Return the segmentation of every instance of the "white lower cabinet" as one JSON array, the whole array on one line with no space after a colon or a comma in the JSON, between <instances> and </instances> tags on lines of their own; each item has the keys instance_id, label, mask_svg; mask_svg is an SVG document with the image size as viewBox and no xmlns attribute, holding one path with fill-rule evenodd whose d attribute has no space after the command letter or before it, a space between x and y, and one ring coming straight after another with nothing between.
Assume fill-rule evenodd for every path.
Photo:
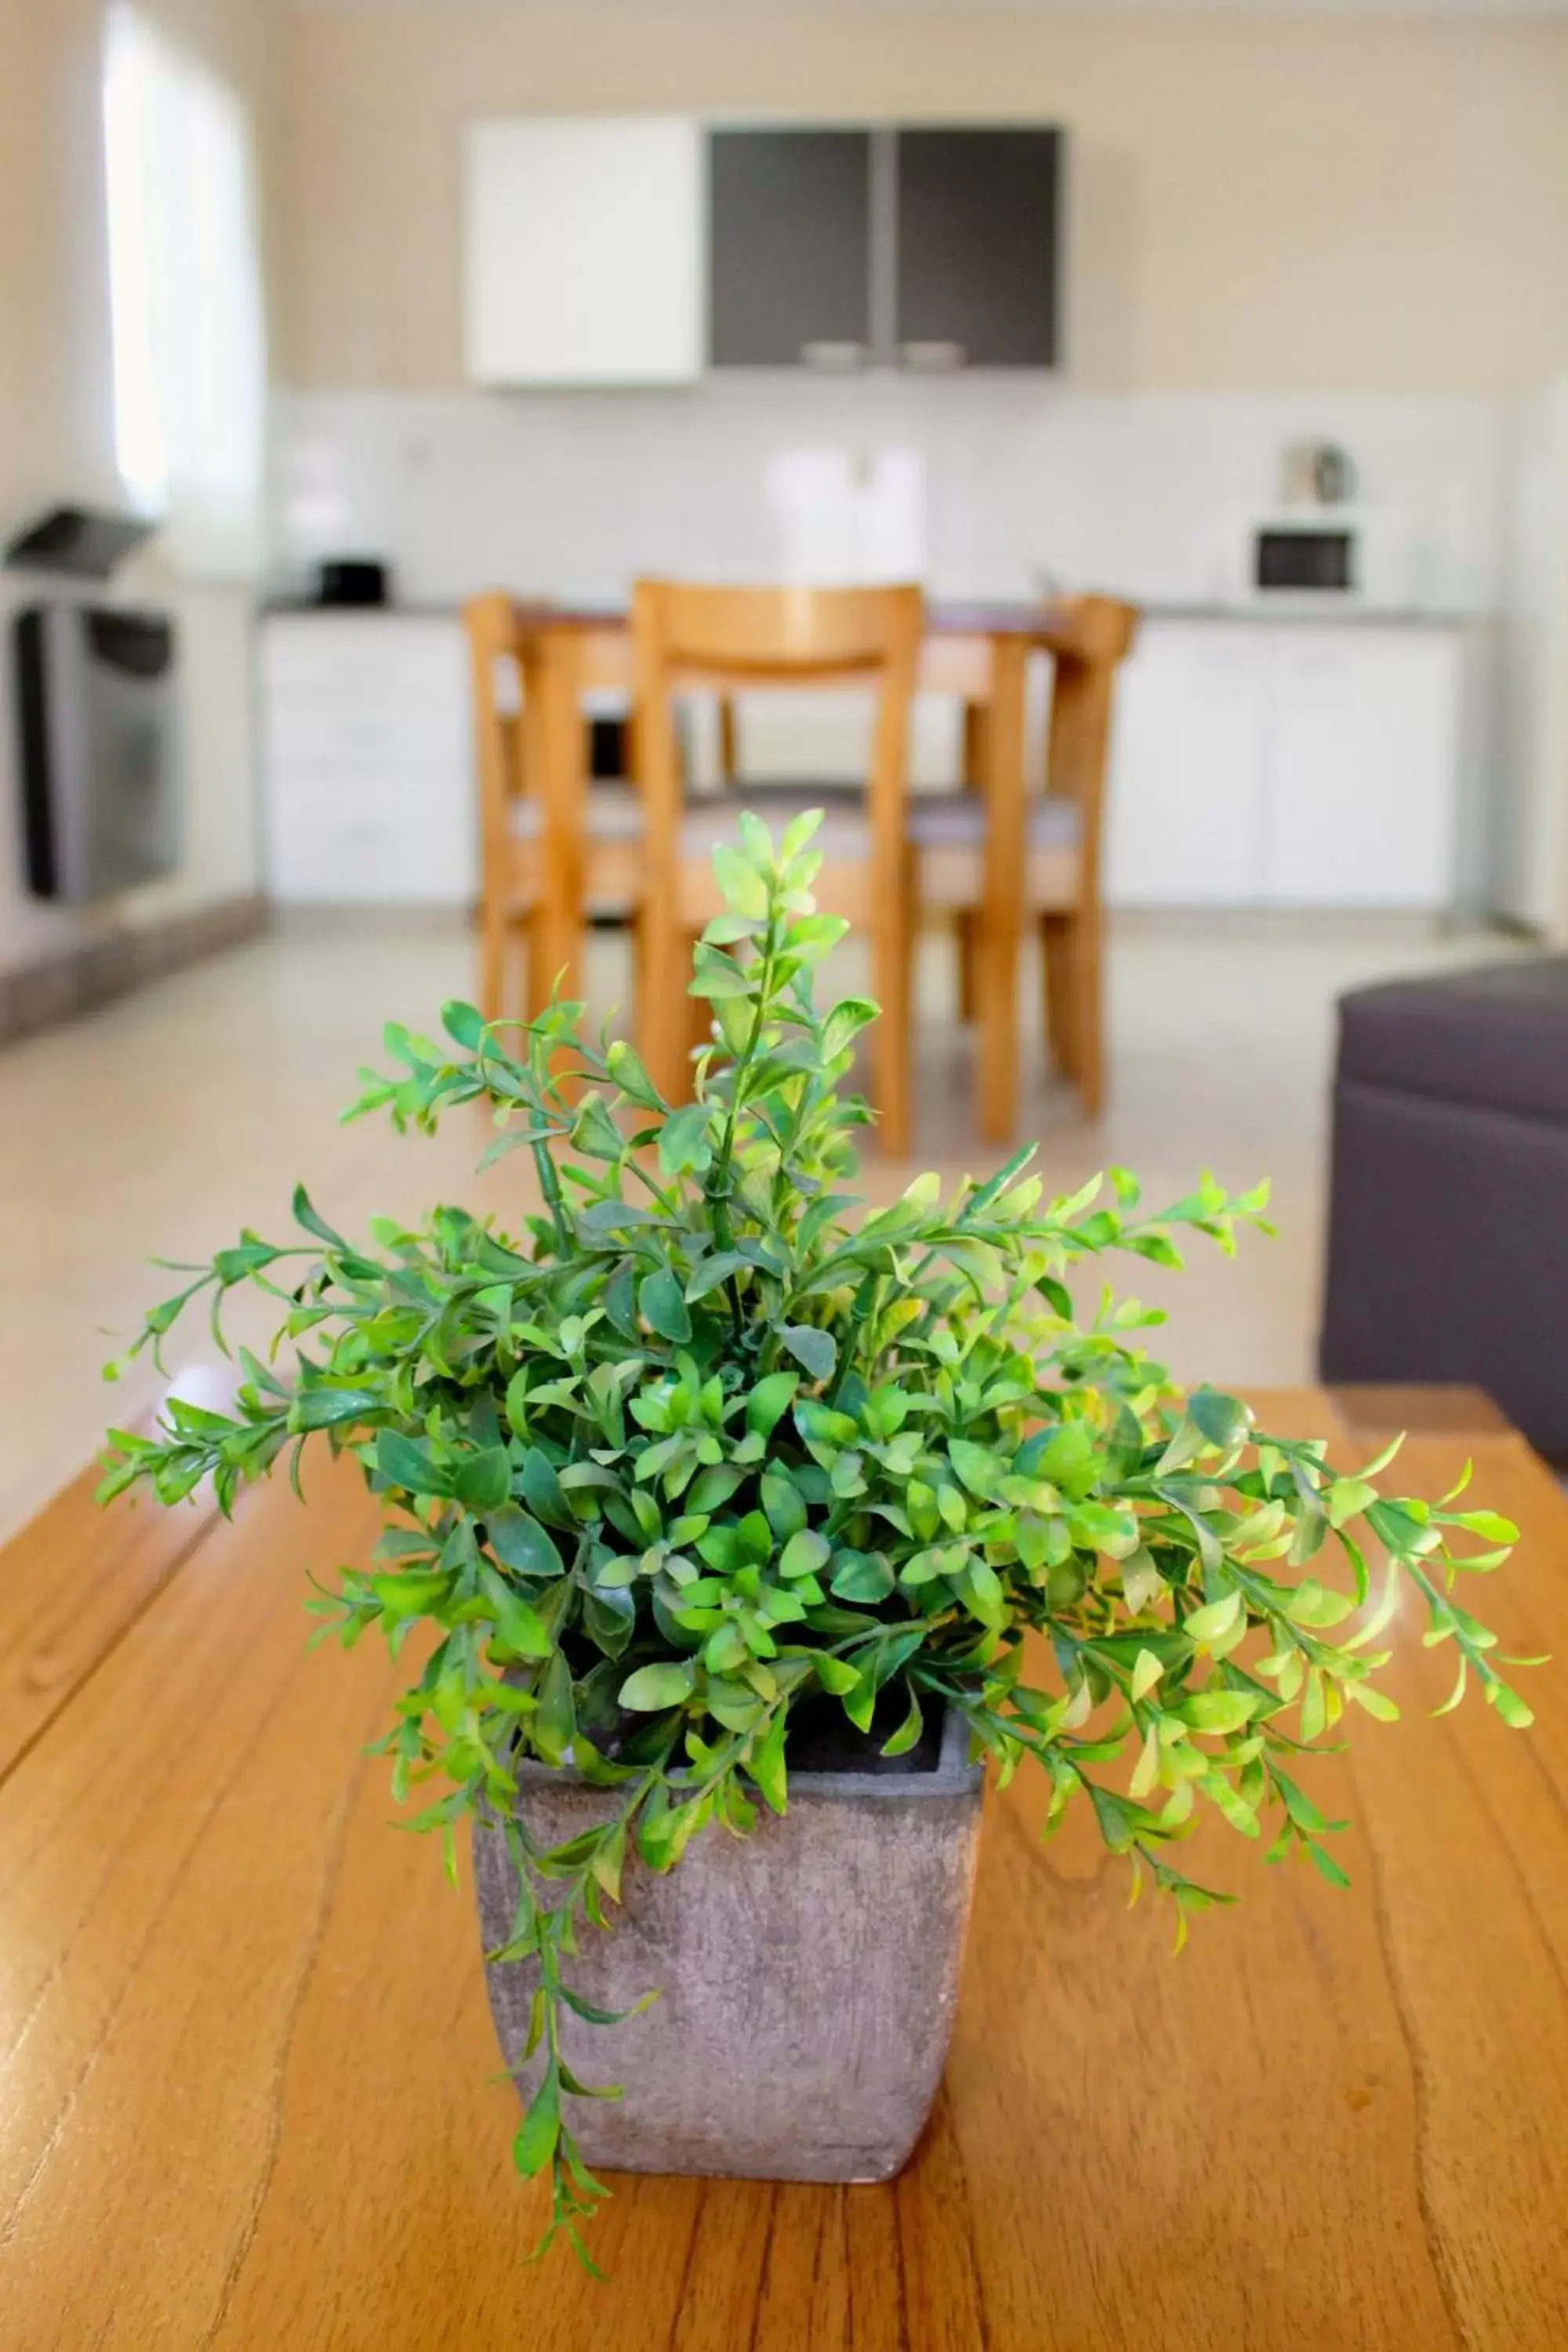
<instances>
[{"instance_id":1,"label":"white lower cabinet","mask_svg":"<svg viewBox=\"0 0 1568 2352\"><path fill-rule=\"evenodd\" d=\"M1350 620L1300 623L1157 620L1147 623L1119 686L1107 823L1106 893L1112 906L1235 906L1444 910L1454 899L1456 813L1461 739L1462 639L1453 627Z\"/></svg>"},{"instance_id":2,"label":"white lower cabinet","mask_svg":"<svg viewBox=\"0 0 1568 2352\"><path fill-rule=\"evenodd\" d=\"M458 621L441 615L322 613L270 614L261 633L265 863L269 893L281 903L469 904L478 893L478 829L465 642Z\"/></svg>"},{"instance_id":3,"label":"white lower cabinet","mask_svg":"<svg viewBox=\"0 0 1568 2352\"><path fill-rule=\"evenodd\" d=\"M1380 626L1360 635L1323 627L1280 633L1273 666L1274 703L1262 831L1261 896L1270 904L1326 908L1443 908L1453 899L1456 796L1460 728L1458 640L1449 631Z\"/></svg>"},{"instance_id":4,"label":"white lower cabinet","mask_svg":"<svg viewBox=\"0 0 1568 2352\"><path fill-rule=\"evenodd\" d=\"M1463 643L1458 628L1363 621L1282 621L1151 619L1118 682L1107 820L1106 892L1112 906L1358 908L1440 911L1452 903ZM266 862L269 890L281 902L471 904L477 891L478 819L464 635L456 616L381 614L272 614L262 630ZM812 730L756 696L743 747L752 773L837 772L863 738L862 716L832 697ZM951 776L957 755L954 713L923 705L912 763L918 780Z\"/></svg>"},{"instance_id":5,"label":"white lower cabinet","mask_svg":"<svg viewBox=\"0 0 1568 2352\"><path fill-rule=\"evenodd\" d=\"M1110 903L1126 906L1247 904L1256 897L1260 856L1258 778L1263 754L1267 680L1245 632L1220 622L1205 625L1149 625L1118 681L1107 819L1106 886Z\"/></svg>"}]
</instances>

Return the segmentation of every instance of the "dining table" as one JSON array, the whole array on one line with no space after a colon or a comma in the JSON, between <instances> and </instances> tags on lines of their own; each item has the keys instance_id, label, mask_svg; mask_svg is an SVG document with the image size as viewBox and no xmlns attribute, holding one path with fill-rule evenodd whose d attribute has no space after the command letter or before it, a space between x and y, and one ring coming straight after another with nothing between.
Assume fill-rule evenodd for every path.
<instances>
[{"instance_id":1,"label":"dining table","mask_svg":"<svg viewBox=\"0 0 1568 2352\"><path fill-rule=\"evenodd\" d=\"M1348 1468L1407 1428L1392 1491L1437 1493L1474 1462L1474 1498L1518 1521L1519 1549L1475 1604L1509 1652L1556 1656L1524 1682L1537 1721L1520 1733L1478 1702L1436 1721L1453 1668L1403 1605L1385 1635L1400 1724L1356 1718L1344 1750L1312 1768L1310 1790L1336 1820L1348 1890L1293 1864L1269 1869L1219 1822L1205 1828L1183 1867L1241 1895L1172 1952L1172 1919L1078 1820L1044 1843L1045 1790L1025 1771L989 1798L956 2032L933 2116L906 2172L880 2187L620 2176L592 2234L602 2282L559 2249L534 2264L544 2191L511 2170L516 2105L489 2026L467 1854L451 1886L436 1841L402 1832L377 1742L410 1667L377 1643L310 1646L307 1574L365 1560L378 1511L349 1458L306 1466L302 1509L282 1476L246 1492L228 1520L204 1496L172 1512L123 1499L100 1511L89 1468L5 1549L0 1567L0 2343L6 2352L1560 2352L1568 2340L1568 1505L1553 1475L1474 1391L1298 1389L1252 1396L1260 1422L1283 1435L1321 1434Z\"/></svg>"},{"instance_id":2,"label":"dining table","mask_svg":"<svg viewBox=\"0 0 1568 2352\"><path fill-rule=\"evenodd\" d=\"M1099 921L1100 835L1114 679L1136 636L1137 611L1114 598L1093 594L1031 601L927 602L916 691L953 699L973 715L976 772L968 778L985 803L981 904L976 913L973 997L978 1014L977 1120L984 1140L1007 1143L1016 1128L1019 1042L1018 966L1025 916L1027 713L1030 665L1049 661L1052 677L1043 782L1047 793L1074 800L1079 812L1079 869L1086 913ZM588 741L583 713L590 697L611 697L629 704L635 685L630 614L625 607L523 600L513 604L521 667L525 767L542 800L544 830L567 880L541 911L540 949L545 972L564 975L567 993L581 972L584 920L582 892L572 881L588 782Z\"/></svg>"}]
</instances>

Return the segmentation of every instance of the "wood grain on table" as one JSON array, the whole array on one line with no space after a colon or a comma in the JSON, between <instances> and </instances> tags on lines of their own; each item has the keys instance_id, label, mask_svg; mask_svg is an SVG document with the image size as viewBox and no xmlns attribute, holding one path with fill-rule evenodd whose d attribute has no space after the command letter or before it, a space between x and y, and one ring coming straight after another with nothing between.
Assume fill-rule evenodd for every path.
<instances>
[{"instance_id":1,"label":"wood grain on table","mask_svg":"<svg viewBox=\"0 0 1568 2352\"><path fill-rule=\"evenodd\" d=\"M394 1829L384 1760L365 1757L402 1675L379 1648L305 1650L304 1572L363 1558L376 1518L353 1472L320 1463L301 1513L281 1482L247 1497L232 1527L198 1511L90 1510L90 1482L69 1491L0 1562L0 2344L9 2352L106 2346L230 2352L1552 2352L1568 2343L1568 1710L1560 1667L1525 1678L1539 1726L1520 1737L1478 1706L1429 1722L1452 1671L1407 1610L1395 1623L1400 1727L1357 1721L1350 1754L1310 1773L1312 1793L1356 1824L1336 1845L1355 1883L1337 1895L1308 1870L1265 1871L1222 1828L1194 1849L1195 1872L1245 1890L1242 1906L1202 1919L1177 1961L1164 1910L1126 1907L1127 1876L1081 1825L1040 1847L1041 1792L1025 1774L990 1806L959 2026L937 2114L910 2170L889 2189L624 2179L594 2237L611 2280L598 2287L564 2260L527 2267L542 2198L510 2173L511 2092L498 2080L469 1893L447 1887L434 1844ZM1568 1505L1520 1438L1482 1424L1412 1437L1399 1483L1438 1489L1474 1452L1477 1496L1521 1520L1525 1541L1479 1609L1510 1650L1568 1652ZM1377 1405L1360 1391L1351 1441L1321 1393L1256 1400L1280 1430L1339 1432L1346 1460L1365 1454ZM45 1702L18 1713L16 1664L28 1645L52 1665Z\"/></svg>"}]
</instances>

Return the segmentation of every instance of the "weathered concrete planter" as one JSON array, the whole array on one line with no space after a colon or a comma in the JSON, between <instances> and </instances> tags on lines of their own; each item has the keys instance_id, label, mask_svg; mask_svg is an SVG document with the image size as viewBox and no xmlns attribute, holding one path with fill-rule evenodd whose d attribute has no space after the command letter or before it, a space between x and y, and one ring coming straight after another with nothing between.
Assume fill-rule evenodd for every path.
<instances>
[{"instance_id":1,"label":"weathered concrete planter","mask_svg":"<svg viewBox=\"0 0 1568 2352\"><path fill-rule=\"evenodd\" d=\"M610 2029L563 2018L563 2049L582 2080L623 2084L622 2102L571 2101L571 2124L590 2167L821 2181L884 2180L908 2161L935 2095L952 2029L979 1834L982 1770L965 1764L966 1728L950 1716L937 1770L791 1774L787 1816L765 1815L747 1840L710 1828L662 1878L632 1862L610 1931L586 1930L567 1979L598 2007L623 2009L657 1986L662 1997L638 2016ZM611 1800L574 1778L530 1763L520 1773L520 1805L535 1839L553 1845L601 1819ZM516 1886L502 1830L481 1822L475 1828L476 1875L486 1951L510 1937ZM525 2042L536 1971L529 1962L486 1966L490 2001L506 2062L514 2067ZM519 2078L530 2085L538 2060Z\"/></svg>"}]
</instances>

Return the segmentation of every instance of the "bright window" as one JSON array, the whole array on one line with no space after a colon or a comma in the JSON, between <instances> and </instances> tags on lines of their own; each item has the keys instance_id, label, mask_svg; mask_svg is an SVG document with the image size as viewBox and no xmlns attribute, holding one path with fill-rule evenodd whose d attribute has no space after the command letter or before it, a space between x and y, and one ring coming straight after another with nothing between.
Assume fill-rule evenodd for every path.
<instances>
[{"instance_id":1,"label":"bright window","mask_svg":"<svg viewBox=\"0 0 1568 2352\"><path fill-rule=\"evenodd\" d=\"M252 149L247 112L232 88L155 29L129 0L112 0L107 16L103 95L117 462L128 495L140 511L164 517L171 553L192 570L232 574L254 570L261 552L266 368Z\"/></svg>"}]
</instances>

